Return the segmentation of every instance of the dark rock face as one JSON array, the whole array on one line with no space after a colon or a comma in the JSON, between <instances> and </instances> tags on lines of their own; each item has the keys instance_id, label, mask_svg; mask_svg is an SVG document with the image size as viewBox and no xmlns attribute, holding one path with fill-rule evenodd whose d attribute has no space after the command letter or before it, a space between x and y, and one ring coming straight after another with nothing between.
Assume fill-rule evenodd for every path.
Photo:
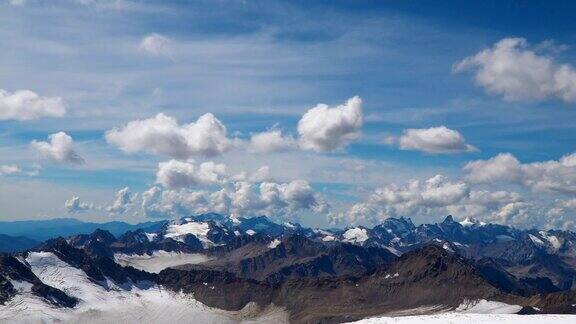
<instances>
[{"instance_id":1,"label":"dark rock face","mask_svg":"<svg viewBox=\"0 0 576 324\"><path fill-rule=\"evenodd\" d=\"M308 277L322 277L352 275L360 275L372 271L378 266L396 259L393 254L384 249L371 247L366 248L346 243L330 246L312 240L300 235L294 235L272 241L268 238L255 235L251 237L239 237L231 247L212 250L211 252L216 258L203 264L177 267L184 270L198 269L207 269L231 272L241 278L247 278L276 284L287 280Z\"/></svg>"},{"instance_id":2,"label":"dark rock face","mask_svg":"<svg viewBox=\"0 0 576 324\"><path fill-rule=\"evenodd\" d=\"M164 238L155 233L147 233L141 229L137 229L139 230L126 232L117 239L109 232L102 230L98 230L91 234L87 235L86 234L73 236L68 239L69 244L76 248L82 249L91 256L101 256L110 258L114 258L114 253L133 254L151 254L156 251L181 252L187 252L189 253L199 251L203 249L200 240L193 235L188 235L183 243L169 238Z\"/></svg>"},{"instance_id":3,"label":"dark rock face","mask_svg":"<svg viewBox=\"0 0 576 324\"><path fill-rule=\"evenodd\" d=\"M406 254L389 263L379 265L373 271L356 276L316 276L320 269L329 272L333 266L327 253L316 259L314 265L298 263L292 265L291 271L308 274L294 278L274 281L243 278L224 270L196 269L185 270L177 269L165 269L159 275L159 282L168 288L193 293L196 298L207 305L232 310L240 309L250 302L266 305L273 303L289 310L292 322L335 322L352 320L393 311L431 305L444 305L447 309L458 306L465 299L513 300L524 298L510 294L489 282L472 264L462 257L446 251L440 247L432 245ZM287 271L283 267L279 272Z\"/></svg>"},{"instance_id":4,"label":"dark rock face","mask_svg":"<svg viewBox=\"0 0 576 324\"><path fill-rule=\"evenodd\" d=\"M486 224L473 220L457 222L452 216L448 216L443 222L436 224L425 224L416 226L407 218L387 219L383 223L368 230L368 239L361 245L368 246L393 247L396 251L406 252L416 249L433 242L447 242L452 249L462 255L472 259L491 258L508 272L519 278L524 279L528 283L544 277L551 279L553 287L548 287L549 292L555 287L562 290L568 290L576 287L576 234L569 231L552 230L548 231L528 230L519 230L511 227L493 224Z\"/></svg>"},{"instance_id":5,"label":"dark rock face","mask_svg":"<svg viewBox=\"0 0 576 324\"><path fill-rule=\"evenodd\" d=\"M250 302L255 302L261 305L268 305L272 299L274 293L274 289L271 285L251 279L239 278L233 274L225 271L201 270L185 270L167 269L160 272L159 277L159 282L167 288L176 291L182 291L188 293L193 293L196 299L207 305L227 310L238 310L242 308Z\"/></svg>"},{"instance_id":6,"label":"dark rock face","mask_svg":"<svg viewBox=\"0 0 576 324\"><path fill-rule=\"evenodd\" d=\"M283 234L285 229L282 225L277 224L271 221L265 216L259 216L261 217L245 218L241 218L238 227L240 230L244 231L252 230L258 233L264 234L275 237Z\"/></svg>"},{"instance_id":7,"label":"dark rock face","mask_svg":"<svg viewBox=\"0 0 576 324\"><path fill-rule=\"evenodd\" d=\"M492 259L488 258L484 258L475 262L475 267L484 278L492 285L500 288L503 292L519 295L526 296L534 294L541 291L538 286L531 284L531 281L527 281L519 280L508 272L500 265Z\"/></svg>"},{"instance_id":8,"label":"dark rock face","mask_svg":"<svg viewBox=\"0 0 576 324\"><path fill-rule=\"evenodd\" d=\"M0 275L0 305L3 305L8 301L14 296L15 296L16 292L13 286L9 280L5 277L2 275Z\"/></svg>"}]
</instances>

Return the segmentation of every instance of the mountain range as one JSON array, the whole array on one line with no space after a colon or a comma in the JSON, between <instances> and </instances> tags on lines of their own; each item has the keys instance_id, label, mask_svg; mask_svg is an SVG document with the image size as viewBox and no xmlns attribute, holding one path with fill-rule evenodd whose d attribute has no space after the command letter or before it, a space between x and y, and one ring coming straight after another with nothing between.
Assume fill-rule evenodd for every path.
<instances>
[{"instance_id":1,"label":"mountain range","mask_svg":"<svg viewBox=\"0 0 576 324\"><path fill-rule=\"evenodd\" d=\"M116 221L104 223L97 223L85 222L72 218L54 218L56 219L38 220L12 221L0 222L0 234L16 237L23 237L40 242L45 240L62 236L68 236L78 234L88 234L98 229L106 230L115 235L120 235L130 230L134 230L140 228L149 228L153 229L156 225L162 224L164 222L147 222L133 225L124 222Z\"/></svg>"},{"instance_id":2,"label":"mountain range","mask_svg":"<svg viewBox=\"0 0 576 324\"><path fill-rule=\"evenodd\" d=\"M384 314L436 313L450 311L466 311L481 303L504 305L512 312L521 314L552 313L576 314L576 234L570 231L550 230L525 230L468 219L458 222L448 215L442 223L415 225L409 218L391 218L372 228L358 226L339 230L307 228L295 223L276 223L266 217L232 218L217 214L204 214L139 226L119 234L101 228L91 232L50 239L24 252L0 256L0 320L31 322L42 320L80 321L90 314L103 322L114 320L152 322L159 309L174 307L171 319L190 316L212 316L205 321L286 321L298 323L346 322ZM128 306L118 308L115 303L121 301Z\"/></svg>"}]
</instances>

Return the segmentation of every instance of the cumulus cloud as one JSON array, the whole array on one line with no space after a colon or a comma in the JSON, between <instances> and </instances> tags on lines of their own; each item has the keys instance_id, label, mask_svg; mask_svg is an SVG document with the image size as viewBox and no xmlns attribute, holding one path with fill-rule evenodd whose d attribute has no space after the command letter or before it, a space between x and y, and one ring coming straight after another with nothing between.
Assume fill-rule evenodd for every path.
<instances>
[{"instance_id":1,"label":"cumulus cloud","mask_svg":"<svg viewBox=\"0 0 576 324\"><path fill-rule=\"evenodd\" d=\"M424 218L437 217L452 214L459 218L471 217L480 218L485 220L511 223L517 219L513 216L505 217L496 217L502 208L508 204L522 201L520 194L514 192L500 191L473 190L470 185L462 181L451 181L440 174L425 180L413 180L401 185L391 184L380 187L373 191L365 201L353 205L347 213L334 213L329 215L331 223L354 224L368 224L372 225L380 223L386 218L403 216Z\"/></svg>"},{"instance_id":2,"label":"cumulus cloud","mask_svg":"<svg viewBox=\"0 0 576 324\"><path fill-rule=\"evenodd\" d=\"M541 213L534 204L527 202L520 201L518 202L512 202L505 205L497 211L493 213L492 221L496 223L505 224L523 227L529 226L534 223L541 214Z\"/></svg>"},{"instance_id":3,"label":"cumulus cloud","mask_svg":"<svg viewBox=\"0 0 576 324\"><path fill-rule=\"evenodd\" d=\"M60 117L64 116L66 112L66 108L61 98L59 97L43 97L32 91L28 90L19 90L14 92L10 92L0 89L0 120L17 120L21 121L37 119L43 117Z\"/></svg>"},{"instance_id":4,"label":"cumulus cloud","mask_svg":"<svg viewBox=\"0 0 576 324\"><path fill-rule=\"evenodd\" d=\"M163 155L178 159L186 159L196 155L207 156L214 156L222 154L232 147L233 143L227 136L227 129L211 112L200 116L197 121L187 124L179 125L176 119L160 113L153 118L148 119L131 121L124 126L107 131L105 136L108 143L117 146L123 151L129 153L144 152L152 154Z\"/></svg>"},{"instance_id":5,"label":"cumulus cloud","mask_svg":"<svg viewBox=\"0 0 576 324\"><path fill-rule=\"evenodd\" d=\"M39 153L42 157L57 163L81 164L85 161L81 156L79 156L73 148L73 138L64 132L59 132L48 136L49 142L38 141L34 140L31 143L31 147Z\"/></svg>"},{"instance_id":6,"label":"cumulus cloud","mask_svg":"<svg viewBox=\"0 0 576 324\"><path fill-rule=\"evenodd\" d=\"M301 180L297 180L287 183L263 182L259 184L241 181L226 186L217 191L195 190L184 189L176 190L164 190L158 187L153 187L142 194L142 207L145 215L152 217L179 217L195 213L216 212L236 216L250 217L256 215L266 215L272 217L291 217L301 212L327 213L329 206L321 196L313 191L308 182Z\"/></svg>"},{"instance_id":7,"label":"cumulus cloud","mask_svg":"<svg viewBox=\"0 0 576 324\"><path fill-rule=\"evenodd\" d=\"M401 137L397 139L398 146L403 150L415 150L433 154L444 154L477 151L477 148L467 143L463 135L457 131L448 128L443 126L424 129L408 129L404 131Z\"/></svg>"},{"instance_id":8,"label":"cumulus cloud","mask_svg":"<svg viewBox=\"0 0 576 324\"><path fill-rule=\"evenodd\" d=\"M334 107L330 107L324 104L320 104L309 110L303 115L298 124L299 142L301 148L321 152L331 152L345 147L360 137L363 124L363 118L362 101L360 97L356 96L349 99L345 104Z\"/></svg>"},{"instance_id":9,"label":"cumulus cloud","mask_svg":"<svg viewBox=\"0 0 576 324\"><path fill-rule=\"evenodd\" d=\"M73 197L65 201L65 207L68 213L77 213L85 211L94 209L95 208L93 204L81 202L80 198L76 196L73 196Z\"/></svg>"},{"instance_id":10,"label":"cumulus cloud","mask_svg":"<svg viewBox=\"0 0 576 324\"><path fill-rule=\"evenodd\" d=\"M253 173L249 175L248 180L252 182L260 182L267 181L271 180L271 174L270 167L268 166L262 166L254 172Z\"/></svg>"},{"instance_id":11,"label":"cumulus cloud","mask_svg":"<svg viewBox=\"0 0 576 324\"><path fill-rule=\"evenodd\" d=\"M8 175L17 174L22 172L21 168L16 165L0 165L0 176L4 175Z\"/></svg>"},{"instance_id":12,"label":"cumulus cloud","mask_svg":"<svg viewBox=\"0 0 576 324\"><path fill-rule=\"evenodd\" d=\"M114 197L111 203L107 206L96 205L93 203L89 203L83 202L77 195L65 201L65 207L68 213L77 213L90 210L100 212L104 211L113 214L121 215L132 209L135 205L138 198L138 193L133 194L129 188L130 187L124 187L115 193Z\"/></svg>"},{"instance_id":13,"label":"cumulus cloud","mask_svg":"<svg viewBox=\"0 0 576 324\"><path fill-rule=\"evenodd\" d=\"M152 33L152 34L145 36L141 41L139 45L139 49L148 53L155 56L163 56L167 57L172 58L173 53L172 46L172 41L168 38L164 36L157 33Z\"/></svg>"},{"instance_id":14,"label":"cumulus cloud","mask_svg":"<svg viewBox=\"0 0 576 324\"><path fill-rule=\"evenodd\" d=\"M292 149L296 146L296 140L292 137L283 135L281 130L277 129L273 129L268 131L260 133L252 134L249 145L249 149L254 152L261 153L269 153L285 151Z\"/></svg>"},{"instance_id":15,"label":"cumulus cloud","mask_svg":"<svg viewBox=\"0 0 576 324\"><path fill-rule=\"evenodd\" d=\"M556 200L551 208L547 212L547 216L550 227L555 228L560 228L573 230L576 225L576 198L573 198L564 200L560 199Z\"/></svg>"},{"instance_id":16,"label":"cumulus cloud","mask_svg":"<svg viewBox=\"0 0 576 324\"><path fill-rule=\"evenodd\" d=\"M263 166L251 173L246 171L236 174L231 174L225 164L208 161L197 164L192 160L187 161L172 160L159 163L156 175L156 183L161 185L165 188L171 189L188 188L198 186L221 185L237 182L261 182L270 180L270 168L267 166Z\"/></svg>"},{"instance_id":17,"label":"cumulus cloud","mask_svg":"<svg viewBox=\"0 0 576 324\"><path fill-rule=\"evenodd\" d=\"M526 163L522 163L513 155L509 153L503 153L487 160L479 160L468 163L463 169L468 172L467 176L467 180L479 183L506 182L519 184L530 188L537 191L553 192L567 194L576 194L576 153L561 157L558 161L552 160L540 162Z\"/></svg>"},{"instance_id":18,"label":"cumulus cloud","mask_svg":"<svg viewBox=\"0 0 576 324\"><path fill-rule=\"evenodd\" d=\"M133 204L137 197L137 194L133 195L130 190L129 187L125 187L117 192L111 205L106 208L106 211L116 214L121 214L126 212Z\"/></svg>"},{"instance_id":19,"label":"cumulus cloud","mask_svg":"<svg viewBox=\"0 0 576 324\"><path fill-rule=\"evenodd\" d=\"M545 55L538 52L539 48L531 48L526 40L522 38L506 38L499 41L491 48L486 49L473 56L466 58L453 67L456 72L471 70L475 71L475 80L477 84L485 88L488 93L502 95L506 101L521 101L540 100L552 98L570 102L576 101L576 72L571 65L557 63L551 55Z\"/></svg>"},{"instance_id":20,"label":"cumulus cloud","mask_svg":"<svg viewBox=\"0 0 576 324\"><path fill-rule=\"evenodd\" d=\"M172 160L159 163L155 181L167 188L180 188L189 187L197 185L209 185L223 183L227 175L226 165L222 164L218 164L210 161L201 163L197 166L192 162L184 162L176 160Z\"/></svg>"},{"instance_id":21,"label":"cumulus cloud","mask_svg":"<svg viewBox=\"0 0 576 324\"><path fill-rule=\"evenodd\" d=\"M255 171L251 173L246 172L244 171L231 177L231 180L236 181L262 182L271 180L271 174L270 167L266 165L261 167Z\"/></svg>"}]
</instances>

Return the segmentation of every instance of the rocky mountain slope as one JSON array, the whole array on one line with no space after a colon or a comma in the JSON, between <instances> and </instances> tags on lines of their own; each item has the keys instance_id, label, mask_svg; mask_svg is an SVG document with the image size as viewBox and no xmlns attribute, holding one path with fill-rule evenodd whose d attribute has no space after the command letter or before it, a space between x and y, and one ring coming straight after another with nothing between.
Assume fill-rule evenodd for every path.
<instances>
[{"instance_id":1,"label":"rocky mountain slope","mask_svg":"<svg viewBox=\"0 0 576 324\"><path fill-rule=\"evenodd\" d=\"M575 267L574 233L566 231L519 230L514 228L468 220L459 223L449 216L441 223L415 226L408 218L389 219L374 228L354 227L341 230L313 229L290 223L277 224L264 217L234 219L215 214L205 214L159 223L156 227L131 231L116 236L106 230L49 240L30 251L0 256L0 305L0 318L35 318L28 312L39 307L51 318L66 319L67 313L82 317L93 308L101 310L107 319L115 313L106 307L108 295L138 301L130 307L154 302L142 298L156 298L160 293L178 308L188 297L209 307L226 311L227 320L245 316L248 308L252 317L274 308L273 313L292 322L343 322L384 314L399 314L407 312L440 312L466 308L471 302L484 300L512 305L521 313L576 313L576 295L573 291Z\"/></svg>"}]
</instances>

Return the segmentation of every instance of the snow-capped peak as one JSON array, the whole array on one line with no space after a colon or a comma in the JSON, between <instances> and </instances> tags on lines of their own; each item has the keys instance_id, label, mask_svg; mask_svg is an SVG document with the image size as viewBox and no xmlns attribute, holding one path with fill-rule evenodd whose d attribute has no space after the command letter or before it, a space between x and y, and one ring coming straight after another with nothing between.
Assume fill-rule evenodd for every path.
<instances>
[{"instance_id":1,"label":"snow-capped peak","mask_svg":"<svg viewBox=\"0 0 576 324\"><path fill-rule=\"evenodd\" d=\"M354 228L351 228L347 230L343 233L344 242L355 243L360 243L360 244L368 240L368 233L366 229L358 227Z\"/></svg>"},{"instance_id":2,"label":"snow-capped peak","mask_svg":"<svg viewBox=\"0 0 576 324\"><path fill-rule=\"evenodd\" d=\"M214 245L214 243L207 238L209 230L210 232L210 227L208 223L204 222L196 222L190 221L183 224L173 223L175 224L169 224L166 230L164 237L167 238L171 238L177 241L184 242L186 235L191 234L197 237L202 243L205 247Z\"/></svg>"}]
</instances>

